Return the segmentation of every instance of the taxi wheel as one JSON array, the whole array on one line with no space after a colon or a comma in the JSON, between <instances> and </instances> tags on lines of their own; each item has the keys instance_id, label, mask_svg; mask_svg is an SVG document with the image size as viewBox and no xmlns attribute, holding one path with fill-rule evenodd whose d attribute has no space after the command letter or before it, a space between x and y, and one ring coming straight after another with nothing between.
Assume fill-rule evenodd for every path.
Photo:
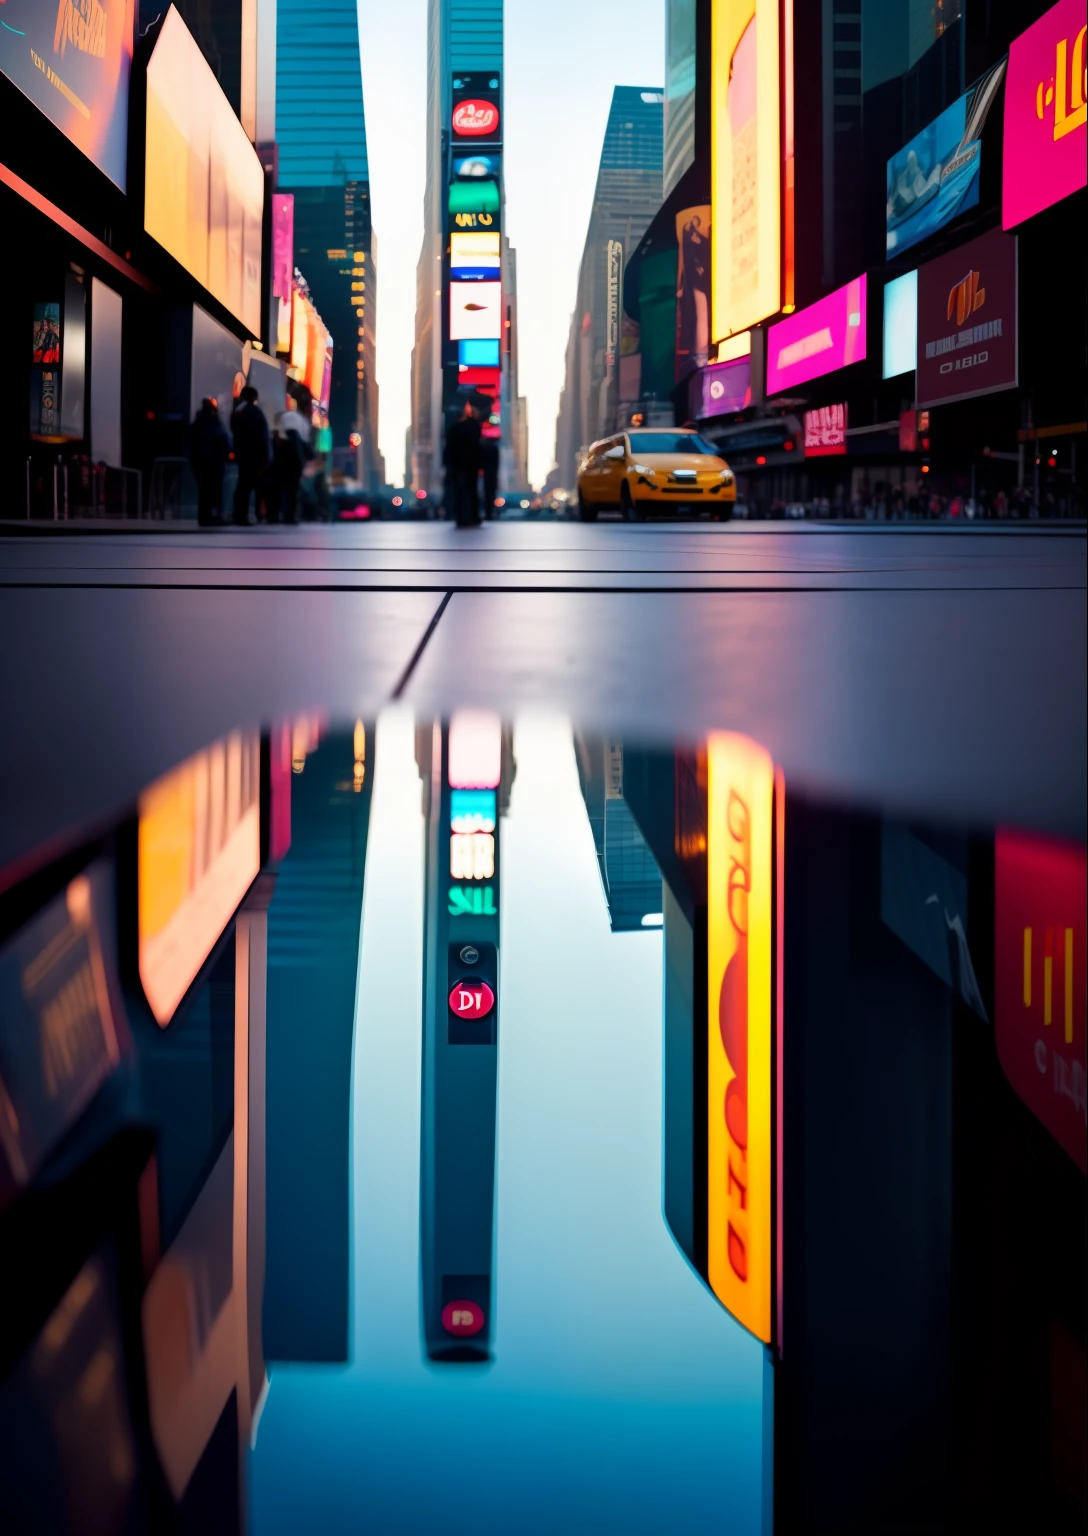
<instances>
[{"instance_id":1,"label":"taxi wheel","mask_svg":"<svg viewBox=\"0 0 1088 1536\"><path fill-rule=\"evenodd\" d=\"M641 521L642 514L631 494L629 486L625 483L621 486L620 501L620 508L623 518L630 522Z\"/></svg>"},{"instance_id":2,"label":"taxi wheel","mask_svg":"<svg viewBox=\"0 0 1088 1536\"><path fill-rule=\"evenodd\" d=\"M588 504L580 490L578 491L578 509L579 519L584 522L592 522L597 521L598 509Z\"/></svg>"}]
</instances>

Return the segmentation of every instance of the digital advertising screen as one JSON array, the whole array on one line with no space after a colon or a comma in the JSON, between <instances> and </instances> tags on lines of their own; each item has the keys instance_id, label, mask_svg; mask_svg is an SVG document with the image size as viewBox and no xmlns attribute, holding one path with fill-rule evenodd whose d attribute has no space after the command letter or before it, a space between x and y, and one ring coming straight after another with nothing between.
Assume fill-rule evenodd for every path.
<instances>
[{"instance_id":1,"label":"digital advertising screen","mask_svg":"<svg viewBox=\"0 0 1088 1536\"><path fill-rule=\"evenodd\" d=\"M492 143L500 140L500 76L497 72L454 73L451 83L451 137L455 144L470 144L474 141Z\"/></svg>"},{"instance_id":2,"label":"digital advertising screen","mask_svg":"<svg viewBox=\"0 0 1088 1536\"><path fill-rule=\"evenodd\" d=\"M451 234L450 249L450 267L452 279L462 281L499 279L501 256L499 231L458 231Z\"/></svg>"},{"instance_id":3,"label":"digital advertising screen","mask_svg":"<svg viewBox=\"0 0 1088 1536\"><path fill-rule=\"evenodd\" d=\"M449 283L450 303L450 341L471 340L500 340L502 335L502 310L501 283L497 281L453 282Z\"/></svg>"},{"instance_id":4,"label":"digital advertising screen","mask_svg":"<svg viewBox=\"0 0 1088 1536\"><path fill-rule=\"evenodd\" d=\"M693 399L696 405L696 418L700 419L739 412L751 404L751 361L749 356L728 362L706 366L693 382Z\"/></svg>"},{"instance_id":5,"label":"digital advertising screen","mask_svg":"<svg viewBox=\"0 0 1088 1536\"><path fill-rule=\"evenodd\" d=\"M866 358L866 314L867 276L863 274L826 297L770 327L767 334L767 395L779 393Z\"/></svg>"},{"instance_id":6,"label":"digital advertising screen","mask_svg":"<svg viewBox=\"0 0 1088 1536\"><path fill-rule=\"evenodd\" d=\"M838 403L804 412L804 454L806 458L811 457L842 455L847 452L846 441L848 410L846 403Z\"/></svg>"},{"instance_id":7,"label":"digital advertising screen","mask_svg":"<svg viewBox=\"0 0 1088 1536\"><path fill-rule=\"evenodd\" d=\"M978 203L982 131L1004 76L1004 59L930 123L886 163L886 254L890 257L920 242Z\"/></svg>"},{"instance_id":8,"label":"digital advertising screen","mask_svg":"<svg viewBox=\"0 0 1088 1536\"><path fill-rule=\"evenodd\" d=\"M711 90L711 339L717 342L777 312L781 304L780 48L778 0L714 0L712 11Z\"/></svg>"},{"instance_id":9,"label":"digital advertising screen","mask_svg":"<svg viewBox=\"0 0 1088 1536\"><path fill-rule=\"evenodd\" d=\"M915 370L917 343L917 295L918 275L916 268L884 285L882 377L887 379Z\"/></svg>"},{"instance_id":10,"label":"digital advertising screen","mask_svg":"<svg viewBox=\"0 0 1088 1536\"><path fill-rule=\"evenodd\" d=\"M1084 0L1061 0L1014 41L1009 52L1004 111L1002 226L1008 230L1083 187L1088 179L1088 107L1085 90L1086 32Z\"/></svg>"},{"instance_id":11,"label":"digital advertising screen","mask_svg":"<svg viewBox=\"0 0 1088 1536\"><path fill-rule=\"evenodd\" d=\"M995 229L918 269L916 403L920 408L985 394L1016 386L1018 379L1017 292L1017 238Z\"/></svg>"},{"instance_id":12,"label":"digital advertising screen","mask_svg":"<svg viewBox=\"0 0 1088 1536\"><path fill-rule=\"evenodd\" d=\"M257 732L237 732L178 766L141 795L138 810L138 948L140 981L157 1023L165 1027L218 942L260 867L260 741Z\"/></svg>"},{"instance_id":13,"label":"digital advertising screen","mask_svg":"<svg viewBox=\"0 0 1088 1536\"><path fill-rule=\"evenodd\" d=\"M0 70L26 97L121 190L126 191L129 89L133 55L135 0L0 0Z\"/></svg>"},{"instance_id":14,"label":"digital advertising screen","mask_svg":"<svg viewBox=\"0 0 1088 1536\"><path fill-rule=\"evenodd\" d=\"M264 172L258 156L198 46L175 7L171 6L162 24L147 70L146 158L155 173L146 177L144 229L256 337L261 332L261 279Z\"/></svg>"}]
</instances>

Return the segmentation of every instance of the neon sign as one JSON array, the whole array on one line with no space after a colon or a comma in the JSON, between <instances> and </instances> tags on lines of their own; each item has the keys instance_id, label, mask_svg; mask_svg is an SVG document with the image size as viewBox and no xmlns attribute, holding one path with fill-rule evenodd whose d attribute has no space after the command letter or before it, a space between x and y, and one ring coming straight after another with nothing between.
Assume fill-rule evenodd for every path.
<instances>
[{"instance_id":1,"label":"neon sign","mask_svg":"<svg viewBox=\"0 0 1088 1536\"><path fill-rule=\"evenodd\" d=\"M452 917L486 916L497 917L498 913L494 898L494 888L490 886L467 886L458 884L450 887L448 894L448 914Z\"/></svg>"},{"instance_id":2,"label":"neon sign","mask_svg":"<svg viewBox=\"0 0 1088 1536\"><path fill-rule=\"evenodd\" d=\"M470 100L457 103L452 115L452 125L454 133L460 137L481 137L492 136L497 132L499 121L499 109L495 104L484 100Z\"/></svg>"},{"instance_id":3,"label":"neon sign","mask_svg":"<svg viewBox=\"0 0 1088 1536\"><path fill-rule=\"evenodd\" d=\"M472 880L493 879L495 871L495 839L493 833L464 833L452 832L450 840L450 877L456 880Z\"/></svg>"}]
</instances>

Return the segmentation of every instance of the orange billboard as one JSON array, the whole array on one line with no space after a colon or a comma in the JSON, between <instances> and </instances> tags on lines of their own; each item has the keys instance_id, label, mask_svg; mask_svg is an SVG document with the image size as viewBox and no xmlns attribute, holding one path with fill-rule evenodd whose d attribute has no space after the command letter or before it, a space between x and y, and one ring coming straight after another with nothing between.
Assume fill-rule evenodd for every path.
<instances>
[{"instance_id":1,"label":"orange billboard","mask_svg":"<svg viewBox=\"0 0 1088 1536\"><path fill-rule=\"evenodd\" d=\"M211 953L260 868L260 740L257 732L236 732L169 772L140 796L138 816L138 947L140 980L158 1025L165 1027Z\"/></svg>"},{"instance_id":2,"label":"orange billboard","mask_svg":"<svg viewBox=\"0 0 1088 1536\"><path fill-rule=\"evenodd\" d=\"M772 1253L773 804L774 768L770 755L747 737L724 732L710 737L707 750L708 984L707 1258L709 1283L716 1296L742 1325L766 1343L771 1341Z\"/></svg>"},{"instance_id":3,"label":"orange billboard","mask_svg":"<svg viewBox=\"0 0 1088 1536\"><path fill-rule=\"evenodd\" d=\"M169 8L147 67L145 229L255 337L261 332L261 278L264 175L260 160L201 51L174 5Z\"/></svg>"},{"instance_id":4,"label":"orange billboard","mask_svg":"<svg viewBox=\"0 0 1088 1536\"><path fill-rule=\"evenodd\" d=\"M781 308L781 177L779 0L714 0L712 11L711 78L711 341L720 341L772 315Z\"/></svg>"}]
</instances>

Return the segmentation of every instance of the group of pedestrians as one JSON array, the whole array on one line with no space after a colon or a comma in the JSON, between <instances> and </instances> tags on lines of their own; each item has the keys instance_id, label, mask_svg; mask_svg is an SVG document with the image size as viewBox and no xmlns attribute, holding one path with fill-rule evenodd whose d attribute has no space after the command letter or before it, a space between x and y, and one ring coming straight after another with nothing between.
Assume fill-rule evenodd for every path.
<instances>
[{"instance_id":1,"label":"group of pedestrians","mask_svg":"<svg viewBox=\"0 0 1088 1536\"><path fill-rule=\"evenodd\" d=\"M190 429L189 455L198 493L198 525L211 526L228 522L224 505L224 478L227 464L233 456L237 471L231 520L237 527L251 524L251 506L255 501L254 516L259 519L263 507L268 522L297 523L299 488L305 466L313 456L310 422L294 405L278 415L273 435L255 387L247 385L241 390L231 416L229 433L223 424L216 399L205 397Z\"/></svg>"},{"instance_id":2,"label":"group of pedestrians","mask_svg":"<svg viewBox=\"0 0 1088 1536\"><path fill-rule=\"evenodd\" d=\"M484 435L480 413L473 401L466 401L461 417L447 429L444 454L446 481L445 500L447 515L451 512L457 527L476 527L481 523L481 500L480 481L482 476L482 509L485 517L494 516L498 485L499 451L497 439Z\"/></svg>"}]
</instances>

